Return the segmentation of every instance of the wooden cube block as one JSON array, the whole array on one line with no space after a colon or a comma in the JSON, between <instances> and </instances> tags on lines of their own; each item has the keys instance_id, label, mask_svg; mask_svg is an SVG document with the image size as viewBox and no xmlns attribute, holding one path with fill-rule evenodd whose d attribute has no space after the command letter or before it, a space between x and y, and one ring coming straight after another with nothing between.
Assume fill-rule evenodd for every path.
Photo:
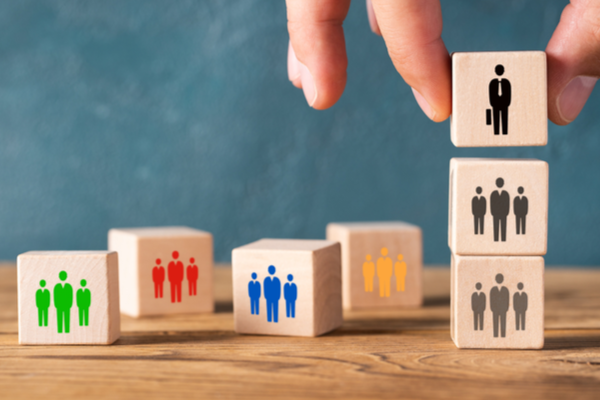
<instances>
[{"instance_id":1,"label":"wooden cube block","mask_svg":"<svg viewBox=\"0 0 600 400\"><path fill-rule=\"evenodd\" d=\"M342 316L340 248L339 243L322 240L302 240L265 239L234 249L232 253L235 329L237 333L315 337L342 326Z\"/></svg>"},{"instance_id":2,"label":"wooden cube block","mask_svg":"<svg viewBox=\"0 0 600 400\"><path fill-rule=\"evenodd\" d=\"M544 261L542 257L504 257L458 256L454 255L452 261L451 327L452 339L458 348L519 349L541 349L544 345Z\"/></svg>"},{"instance_id":3,"label":"wooden cube block","mask_svg":"<svg viewBox=\"0 0 600 400\"><path fill-rule=\"evenodd\" d=\"M382 307L421 306L423 300L422 289L422 233L419 227L403 222L357 222L355 223L330 223L327 227L327 239L341 242L342 249L342 268L343 304L345 309L375 308Z\"/></svg>"},{"instance_id":4,"label":"wooden cube block","mask_svg":"<svg viewBox=\"0 0 600 400\"><path fill-rule=\"evenodd\" d=\"M547 248L548 176L548 165L545 161L522 159L489 159L453 158L450 165L449 245L453 253L460 255L545 255Z\"/></svg>"},{"instance_id":5,"label":"wooden cube block","mask_svg":"<svg viewBox=\"0 0 600 400\"><path fill-rule=\"evenodd\" d=\"M547 145L547 95L546 54L541 51L528 51L526 52L492 52L456 53L452 54L453 106L451 121L451 139L455 146L460 147L540 146Z\"/></svg>"},{"instance_id":6,"label":"wooden cube block","mask_svg":"<svg viewBox=\"0 0 600 400\"><path fill-rule=\"evenodd\" d=\"M119 253L121 298L121 312L133 317L168 314L212 312L214 308L213 291L213 241L210 233L186 227L157 227L155 228L111 229L108 235L108 248Z\"/></svg>"},{"instance_id":7,"label":"wooden cube block","mask_svg":"<svg viewBox=\"0 0 600 400\"><path fill-rule=\"evenodd\" d=\"M98 251L48 251L46 252L28 252L18 256L18 297L19 319L19 343L29 345L98 344L111 344L120 337L118 261L116 252Z\"/></svg>"}]
</instances>

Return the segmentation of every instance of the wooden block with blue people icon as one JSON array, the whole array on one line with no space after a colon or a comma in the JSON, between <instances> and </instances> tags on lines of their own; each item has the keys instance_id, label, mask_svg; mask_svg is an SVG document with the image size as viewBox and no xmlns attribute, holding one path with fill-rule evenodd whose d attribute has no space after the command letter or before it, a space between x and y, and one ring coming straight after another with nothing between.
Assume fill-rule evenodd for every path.
<instances>
[{"instance_id":1,"label":"wooden block with blue people icon","mask_svg":"<svg viewBox=\"0 0 600 400\"><path fill-rule=\"evenodd\" d=\"M49 251L45 252L29 252L19 255L17 260L18 270L19 343L27 345L90 344L111 344L120 337L118 260L116 252L98 251Z\"/></svg>"},{"instance_id":2,"label":"wooden block with blue people icon","mask_svg":"<svg viewBox=\"0 0 600 400\"><path fill-rule=\"evenodd\" d=\"M542 257L534 256L530 257L512 256L505 257L483 256L461 256L453 255L451 270L451 337L458 348L503 349L541 349L544 345L544 261Z\"/></svg>"},{"instance_id":3,"label":"wooden block with blue people icon","mask_svg":"<svg viewBox=\"0 0 600 400\"><path fill-rule=\"evenodd\" d=\"M546 54L541 51L525 51L521 52L460 52L452 54L452 75L453 87L452 94L451 139L456 147L543 146L547 144L547 95Z\"/></svg>"},{"instance_id":4,"label":"wooden block with blue people icon","mask_svg":"<svg viewBox=\"0 0 600 400\"><path fill-rule=\"evenodd\" d=\"M547 248L547 227L549 170L547 162L530 159L507 159L453 158L450 164L449 244L452 252L459 255L545 255Z\"/></svg>"},{"instance_id":5,"label":"wooden block with blue people icon","mask_svg":"<svg viewBox=\"0 0 600 400\"><path fill-rule=\"evenodd\" d=\"M342 249L342 266L343 304L346 309L389 307L413 307L422 305L422 232L418 226L399 221L392 222L370 222L330 223L327 227L327 240L340 241Z\"/></svg>"},{"instance_id":6,"label":"wooden block with blue people icon","mask_svg":"<svg viewBox=\"0 0 600 400\"><path fill-rule=\"evenodd\" d=\"M341 274L340 247L339 243L323 240L265 239L234 249L232 253L234 308L235 329L237 333L315 337L340 327L342 323Z\"/></svg>"},{"instance_id":7,"label":"wooden block with blue people icon","mask_svg":"<svg viewBox=\"0 0 600 400\"><path fill-rule=\"evenodd\" d=\"M148 228L110 229L108 236L108 248L118 252L119 257L121 290L121 312L132 317L155 315L210 312L214 311L213 288L213 242L211 233L187 227L152 227Z\"/></svg>"}]
</instances>

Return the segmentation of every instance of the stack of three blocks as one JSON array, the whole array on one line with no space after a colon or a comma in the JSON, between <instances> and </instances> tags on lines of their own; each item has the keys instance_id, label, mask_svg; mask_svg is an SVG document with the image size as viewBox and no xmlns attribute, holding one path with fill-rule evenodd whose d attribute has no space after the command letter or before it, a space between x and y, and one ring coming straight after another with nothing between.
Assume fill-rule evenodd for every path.
<instances>
[{"instance_id":1,"label":"stack of three blocks","mask_svg":"<svg viewBox=\"0 0 600 400\"><path fill-rule=\"evenodd\" d=\"M547 248L548 182L548 164L544 161L528 159L453 158L450 165L449 244L452 253L451 272L451 336L458 348L487 348L536 349L544 346L544 258ZM486 53L456 53L452 55L453 73L453 113L451 123L451 138L456 147L544 146L547 142L547 100L546 57L544 52L490 52Z\"/></svg>"}]
</instances>

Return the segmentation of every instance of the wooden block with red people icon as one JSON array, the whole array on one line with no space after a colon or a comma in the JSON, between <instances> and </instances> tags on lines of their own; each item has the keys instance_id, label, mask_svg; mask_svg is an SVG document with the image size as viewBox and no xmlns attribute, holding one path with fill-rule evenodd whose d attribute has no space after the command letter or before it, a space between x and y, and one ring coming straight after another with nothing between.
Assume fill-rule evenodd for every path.
<instances>
[{"instance_id":1,"label":"wooden block with red people icon","mask_svg":"<svg viewBox=\"0 0 600 400\"><path fill-rule=\"evenodd\" d=\"M213 241L210 233L186 227L159 227L153 228L110 229L108 236L108 246L110 250L118 252L121 307L121 313L134 317L169 314L210 312L214 311L213 288Z\"/></svg>"}]
</instances>

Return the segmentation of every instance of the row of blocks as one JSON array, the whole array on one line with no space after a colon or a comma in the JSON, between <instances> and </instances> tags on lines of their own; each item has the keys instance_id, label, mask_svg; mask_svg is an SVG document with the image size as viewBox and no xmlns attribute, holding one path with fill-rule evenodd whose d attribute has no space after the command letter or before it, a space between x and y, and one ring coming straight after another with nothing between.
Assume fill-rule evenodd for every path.
<instances>
[{"instance_id":1,"label":"row of blocks","mask_svg":"<svg viewBox=\"0 0 600 400\"><path fill-rule=\"evenodd\" d=\"M544 343L544 259L547 250L548 166L544 161L523 159L452 159L450 164L449 245L452 252L451 271L451 337L458 348L542 348ZM451 138L456 147L544 146L547 142L547 103L546 58L544 52L491 52L487 53L456 53L452 55L453 75L453 113L451 123Z\"/></svg>"},{"instance_id":2,"label":"row of blocks","mask_svg":"<svg viewBox=\"0 0 600 400\"><path fill-rule=\"evenodd\" d=\"M214 308L213 277L213 239L210 233L185 227L113 229L108 234L108 251L28 252L18 256L19 340L20 344L111 344L120 337L120 313L135 317L169 314L212 312ZM235 328L238 333L301 336L318 336L342 325L342 308L405 306L422 305L422 234L420 228L403 222L374 223L332 223L327 226L327 240L303 240L265 239L234 249L232 254Z\"/></svg>"}]
</instances>

